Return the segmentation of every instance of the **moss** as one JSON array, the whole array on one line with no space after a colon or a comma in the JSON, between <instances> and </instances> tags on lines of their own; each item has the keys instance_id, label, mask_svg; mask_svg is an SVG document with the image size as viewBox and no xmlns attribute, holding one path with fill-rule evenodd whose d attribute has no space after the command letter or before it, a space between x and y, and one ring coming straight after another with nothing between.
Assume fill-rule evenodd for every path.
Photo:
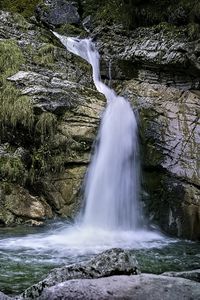
<instances>
[{"instance_id":1,"label":"moss","mask_svg":"<svg viewBox=\"0 0 200 300\"><path fill-rule=\"evenodd\" d=\"M35 127L36 133L37 134L39 133L42 144L46 140L51 140L54 136L56 130L57 120L56 116L53 114L49 112L45 112L40 115Z\"/></svg>"},{"instance_id":2,"label":"moss","mask_svg":"<svg viewBox=\"0 0 200 300\"><path fill-rule=\"evenodd\" d=\"M33 59L36 64L39 64L43 66L53 67L53 65L56 60L56 52L57 46L56 48L53 44L47 43L45 43L38 51L37 55L34 56Z\"/></svg>"},{"instance_id":3,"label":"moss","mask_svg":"<svg viewBox=\"0 0 200 300\"><path fill-rule=\"evenodd\" d=\"M20 66L25 62L23 55L19 47L18 46L16 41L12 40L1 40L0 43L0 84L2 85L7 77L14 74L15 72L19 70Z\"/></svg>"},{"instance_id":4,"label":"moss","mask_svg":"<svg viewBox=\"0 0 200 300\"><path fill-rule=\"evenodd\" d=\"M51 171L58 173L56 172L62 172L64 170L64 166L66 161L66 157L65 153L59 153L59 150L58 153L53 155L50 159L49 163L51 167Z\"/></svg>"},{"instance_id":5,"label":"moss","mask_svg":"<svg viewBox=\"0 0 200 300\"><path fill-rule=\"evenodd\" d=\"M5 0L1 0L0 7L0 9L15 13L19 13L21 14L25 17L30 17L34 14L36 6L37 5L42 2L44 1L40 0L31 0L33 1L27 0L10 0L12 1Z\"/></svg>"},{"instance_id":6,"label":"moss","mask_svg":"<svg viewBox=\"0 0 200 300\"><path fill-rule=\"evenodd\" d=\"M87 0L82 3L82 5L85 17L87 15L92 15L97 22L105 22L106 24L113 23L119 23L123 24L125 28L132 29L139 26L150 26L158 24L163 22L167 22L179 26L186 25L190 22L200 23L200 5L199 0L178 0L174 2L170 0L102 0Z\"/></svg>"},{"instance_id":7,"label":"moss","mask_svg":"<svg viewBox=\"0 0 200 300\"><path fill-rule=\"evenodd\" d=\"M73 25L69 24L65 24L60 27L61 28L56 29L57 32L62 35L71 35L75 36L80 35L78 36L83 36L85 35L85 31Z\"/></svg>"},{"instance_id":8,"label":"moss","mask_svg":"<svg viewBox=\"0 0 200 300\"><path fill-rule=\"evenodd\" d=\"M0 158L0 175L1 179L12 182L16 182L22 184L26 181L28 174L26 170L25 171L25 167L20 158L16 157L5 156Z\"/></svg>"},{"instance_id":9,"label":"moss","mask_svg":"<svg viewBox=\"0 0 200 300\"><path fill-rule=\"evenodd\" d=\"M196 23L189 23L187 27L186 32L190 40L196 40L200 38L200 25Z\"/></svg>"},{"instance_id":10,"label":"moss","mask_svg":"<svg viewBox=\"0 0 200 300\"><path fill-rule=\"evenodd\" d=\"M19 70L21 65L25 63L23 55L16 41L10 40L2 41L0 43L0 69L1 73L0 78L0 123L2 131L6 126L15 128L18 124L22 124L24 127L31 128L33 124L34 120L33 109L30 97L25 96L21 96L19 91L12 83L7 80L7 78L15 73Z\"/></svg>"},{"instance_id":11,"label":"moss","mask_svg":"<svg viewBox=\"0 0 200 300\"><path fill-rule=\"evenodd\" d=\"M16 29L21 29L25 31L26 30L30 27L30 25L24 17L18 13L14 13L12 17L13 21L15 24Z\"/></svg>"}]
</instances>

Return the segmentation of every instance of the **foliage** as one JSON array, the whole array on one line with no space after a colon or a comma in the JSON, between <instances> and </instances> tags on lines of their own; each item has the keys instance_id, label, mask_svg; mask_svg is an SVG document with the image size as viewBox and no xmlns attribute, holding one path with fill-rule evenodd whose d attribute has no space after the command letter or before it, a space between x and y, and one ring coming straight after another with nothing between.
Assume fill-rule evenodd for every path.
<instances>
[{"instance_id":1,"label":"foliage","mask_svg":"<svg viewBox=\"0 0 200 300\"><path fill-rule=\"evenodd\" d=\"M0 157L0 177L1 179L13 182L15 182L23 184L27 178L28 174L26 170L24 165L19 157L9 156L2 156L4 157Z\"/></svg>"},{"instance_id":2,"label":"foliage","mask_svg":"<svg viewBox=\"0 0 200 300\"><path fill-rule=\"evenodd\" d=\"M6 78L14 73L19 70L19 68L24 62L23 54L18 46L16 41L12 40L1 40L0 43L0 84L2 85Z\"/></svg>"},{"instance_id":3,"label":"foliage","mask_svg":"<svg viewBox=\"0 0 200 300\"><path fill-rule=\"evenodd\" d=\"M31 0L33 1L27 0L1 0L0 5L0 9L3 10L9 11L15 13L19 13L23 15L25 17L30 17L34 14L36 6L37 5L42 2L40 1L42 0Z\"/></svg>"},{"instance_id":4,"label":"foliage","mask_svg":"<svg viewBox=\"0 0 200 300\"><path fill-rule=\"evenodd\" d=\"M0 123L2 130L5 126L16 127L18 123L24 126L24 127L31 128L34 120L32 103L30 98L26 96L21 96L17 88L12 85L7 79L11 75L18 71L20 67L24 62L24 58L22 53L16 42L11 40L6 41L0 41L0 72L1 70L0 81Z\"/></svg>"},{"instance_id":5,"label":"foliage","mask_svg":"<svg viewBox=\"0 0 200 300\"><path fill-rule=\"evenodd\" d=\"M49 112L45 112L40 115L35 127L36 131L36 134L39 133L41 139L41 143L44 143L45 140L51 140L54 136L57 123L57 119L55 115Z\"/></svg>"},{"instance_id":6,"label":"foliage","mask_svg":"<svg viewBox=\"0 0 200 300\"><path fill-rule=\"evenodd\" d=\"M47 66L52 67L54 63L56 60L56 49L57 49L53 44L49 43L45 43L43 46L42 45L38 51L37 55L34 56L33 59L37 65L38 64L39 64L43 66Z\"/></svg>"},{"instance_id":7,"label":"foliage","mask_svg":"<svg viewBox=\"0 0 200 300\"><path fill-rule=\"evenodd\" d=\"M77 36L77 35L81 36L85 34L85 33L82 29L75 26L71 24L65 24L63 25L59 28L55 30L62 35L70 35Z\"/></svg>"},{"instance_id":8,"label":"foliage","mask_svg":"<svg viewBox=\"0 0 200 300\"><path fill-rule=\"evenodd\" d=\"M157 0L103 0L87 0L82 3L83 16L91 14L96 21L105 22L106 24L113 23L120 23L124 25L127 29L132 29L139 26L149 26L156 25L163 22L167 22L179 26L186 25L191 22L194 23L200 23L200 4L199 0L178 0L176 1L164 0L163 1Z\"/></svg>"},{"instance_id":9,"label":"foliage","mask_svg":"<svg viewBox=\"0 0 200 300\"><path fill-rule=\"evenodd\" d=\"M200 39L200 25L196 23L192 23L192 22L188 24L187 29L187 33L189 37L190 40L195 40Z\"/></svg>"}]
</instances>

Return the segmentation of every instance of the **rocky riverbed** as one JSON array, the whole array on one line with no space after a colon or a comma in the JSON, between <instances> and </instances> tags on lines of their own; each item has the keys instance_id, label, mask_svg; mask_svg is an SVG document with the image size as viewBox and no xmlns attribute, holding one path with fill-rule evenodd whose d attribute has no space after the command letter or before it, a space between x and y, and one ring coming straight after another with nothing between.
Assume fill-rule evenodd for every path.
<instances>
[{"instance_id":1,"label":"rocky riverbed","mask_svg":"<svg viewBox=\"0 0 200 300\"><path fill-rule=\"evenodd\" d=\"M139 300L146 299L161 299L165 300L170 299L200 299L200 270L198 269L190 272L164 273L160 275L148 274L141 274L139 266L133 251L114 248L101 253L92 259L83 263L75 264L52 270L48 277L24 291L21 295L11 298L2 293L0 295L0 299L4 300L9 299L58 299L135 299Z\"/></svg>"}]
</instances>

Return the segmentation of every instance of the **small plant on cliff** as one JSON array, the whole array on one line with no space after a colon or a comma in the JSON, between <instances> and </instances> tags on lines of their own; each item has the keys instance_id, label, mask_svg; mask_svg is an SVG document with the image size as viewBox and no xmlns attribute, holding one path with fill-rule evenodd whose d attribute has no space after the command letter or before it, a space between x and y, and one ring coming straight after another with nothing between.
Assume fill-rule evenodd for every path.
<instances>
[{"instance_id":1,"label":"small plant on cliff","mask_svg":"<svg viewBox=\"0 0 200 300\"><path fill-rule=\"evenodd\" d=\"M54 63L56 59L56 47L52 44L46 43L39 49L37 55L33 58L36 63L41 65L44 66L48 65L49 67L53 66Z\"/></svg>"},{"instance_id":2,"label":"small plant on cliff","mask_svg":"<svg viewBox=\"0 0 200 300\"><path fill-rule=\"evenodd\" d=\"M54 136L56 130L57 120L56 116L53 114L49 112L43 112L39 117L39 119L35 127L36 131L37 132L35 133L40 135L41 142L44 143L45 140L51 140Z\"/></svg>"},{"instance_id":3,"label":"small plant on cliff","mask_svg":"<svg viewBox=\"0 0 200 300\"><path fill-rule=\"evenodd\" d=\"M10 82L6 79L10 76L17 72L22 64L25 62L22 52L18 46L16 41L10 40L0 41L0 121L1 129L3 129L7 126L13 128L20 124L30 129L32 126L34 121L34 117L32 104L30 98L26 96L21 96L18 89Z\"/></svg>"},{"instance_id":4,"label":"small plant on cliff","mask_svg":"<svg viewBox=\"0 0 200 300\"><path fill-rule=\"evenodd\" d=\"M34 14L37 3L38 4L42 2L41 0L31 0L33 1L27 0L9 0L11 1L5 0L1 0L0 5L0 9L8 11L15 13L19 13L23 15L25 17L30 17Z\"/></svg>"},{"instance_id":5,"label":"small plant on cliff","mask_svg":"<svg viewBox=\"0 0 200 300\"><path fill-rule=\"evenodd\" d=\"M22 162L20 158L16 157L13 157L7 156L5 157L1 157L0 160L0 178L7 181L21 183L19 184L24 184L27 178L28 174L23 163Z\"/></svg>"}]
</instances>

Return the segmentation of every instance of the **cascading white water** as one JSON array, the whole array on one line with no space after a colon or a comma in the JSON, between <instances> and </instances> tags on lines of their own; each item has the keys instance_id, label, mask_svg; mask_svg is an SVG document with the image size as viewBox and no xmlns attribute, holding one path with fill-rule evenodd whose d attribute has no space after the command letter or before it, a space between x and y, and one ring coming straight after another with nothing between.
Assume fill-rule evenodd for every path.
<instances>
[{"instance_id":1,"label":"cascading white water","mask_svg":"<svg viewBox=\"0 0 200 300\"><path fill-rule=\"evenodd\" d=\"M95 47L94 43L89 39L82 39L70 38L54 33L69 51L81 57L87 61L92 65L93 73L93 79L96 87L99 92L104 94L107 100L107 105L101 121L99 132L97 138L94 154L86 176L85 185L85 209L83 217L83 224L89 226L97 227L112 230L120 229L123 230L136 230L140 225L141 214L138 203L139 193L139 159L137 135L137 123L132 109L128 101L124 98L116 95L116 93L102 82L100 78L99 58L99 54Z\"/></svg>"}]
</instances>

